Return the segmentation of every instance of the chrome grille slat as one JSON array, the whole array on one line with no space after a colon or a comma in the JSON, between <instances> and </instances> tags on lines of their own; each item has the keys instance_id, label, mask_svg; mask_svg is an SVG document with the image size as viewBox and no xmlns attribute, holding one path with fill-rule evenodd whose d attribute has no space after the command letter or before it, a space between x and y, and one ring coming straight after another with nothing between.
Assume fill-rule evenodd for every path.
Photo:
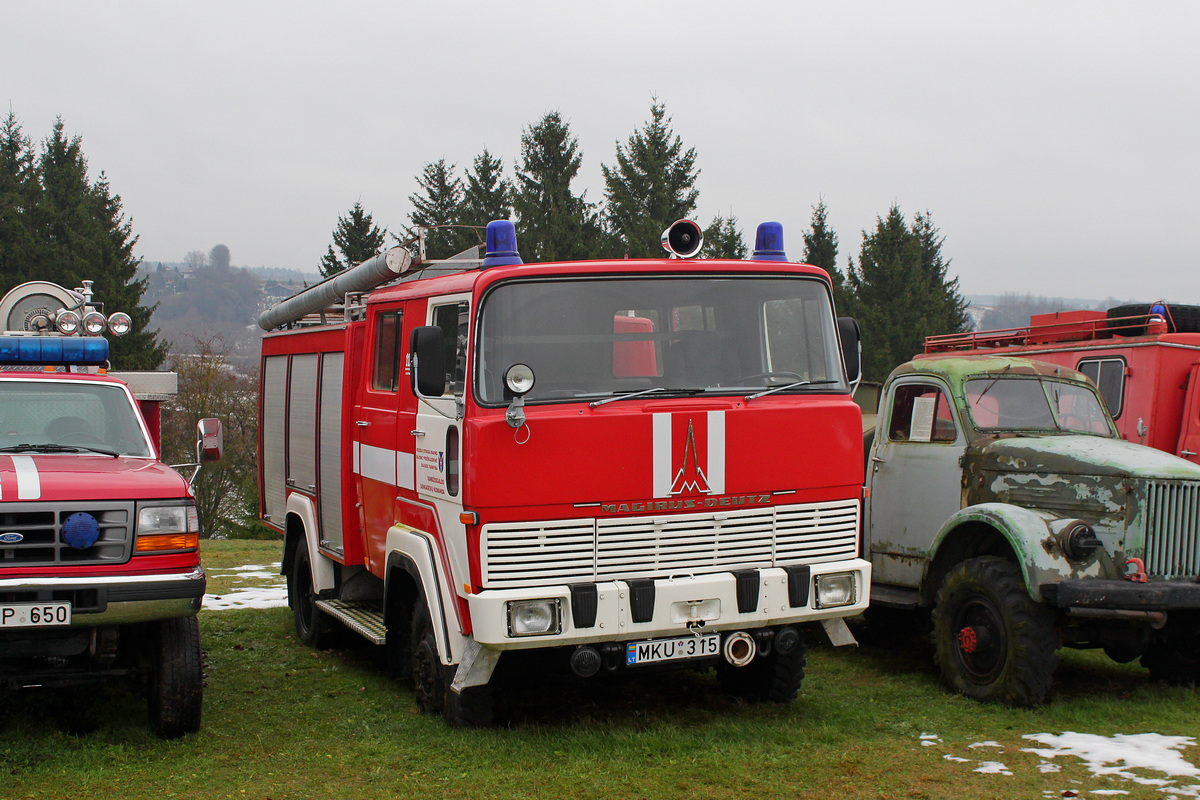
<instances>
[{"instance_id":1,"label":"chrome grille slat","mask_svg":"<svg viewBox=\"0 0 1200 800\"><path fill-rule=\"evenodd\" d=\"M858 554L859 503L856 499L837 502L743 509L718 508L710 512L591 520L581 519L526 523L498 523L485 525L481 538L483 585L488 588L512 588L556 583L711 573L737 569L823 562L854 557Z\"/></svg>"},{"instance_id":2,"label":"chrome grille slat","mask_svg":"<svg viewBox=\"0 0 1200 800\"><path fill-rule=\"evenodd\" d=\"M1149 481L1146 486L1146 501L1145 562L1148 573L1156 577L1171 578L1198 577L1200 572L1200 483L1176 483L1161 481Z\"/></svg>"}]
</instances>

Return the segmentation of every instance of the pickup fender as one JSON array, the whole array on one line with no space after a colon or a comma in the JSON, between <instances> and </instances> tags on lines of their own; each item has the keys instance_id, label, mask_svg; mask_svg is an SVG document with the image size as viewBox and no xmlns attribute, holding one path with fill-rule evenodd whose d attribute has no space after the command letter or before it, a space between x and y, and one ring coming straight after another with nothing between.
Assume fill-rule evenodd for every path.
<instances>
[{"instance_id":1,"label":"pickup fender","mask_svg":"<svg viewBox=\"0 0 1200 800\"><path fill-rule=\"evenodd\" d=\"M468 638L461 634L462 627L457 617L456 600L451 582L443 567L444 561L439 555L438 544L432 537L416 529L397 524L389 528L386 540L387 566L389 573L393 567L403 569L412 577L428 606L440 657L444 664L456 664L462 659Z\"/></svg>"},{"instance_id":2,"label":"pickup fender","mask_svg":"<svg viewBox=\"0 0 1200 800\"><path fill-rule=\"evenodd\" d=\"M979 533L981 524L991 529L1003 539L1011 550L1022 573L1026 588L1033 601L1044 602L1039 586L1069 578L1101 577L1102 567L1101 558L1095 556L1080 564L1072 564L1054 544L1055 535L1074 518L1003 503L984 503L963 508L948 519L939 530L931 545L922 580L922 596L931 599L939 587L929 582L940 584L943 575L954 563L981 554Z\"/></svg>"},{"instance_id":3,"label":"pickup fender","mask_svg":"<svg viewBox=\"0 0 1200 800\"><path fill-rule=\"evenodd\" d=\"M329 558L319 557L319 528L315 506L311 498L299 492L292 492L286 500L286 516L297 518L301 524L312 570L313 589L318 592L335 589L336 583L334 564Z\"/></svg>"}]
</instances>

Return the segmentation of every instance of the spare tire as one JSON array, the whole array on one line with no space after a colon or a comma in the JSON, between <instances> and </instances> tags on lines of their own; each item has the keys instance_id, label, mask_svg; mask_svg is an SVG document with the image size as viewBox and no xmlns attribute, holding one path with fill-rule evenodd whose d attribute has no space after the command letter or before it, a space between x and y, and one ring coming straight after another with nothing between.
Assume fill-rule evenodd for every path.
<instances>
[{"instance_id":1,"label":"spare tire","mask_svg":"<svg viewBox=\"0 0 1200 800\"><path fill-rule=\"evenodd\" d=\"M1146 334L1146 325L1141 321L1114 321L1123 318L1148 316L1154 304L1148 303L1122 305L1108 309L1106 313L1108 320L1107 325L1116 335L1127 336L1136 336ZM1167 329L1169 333L1191 333L1200 332L1200 306L1161 303L1166 309Z\"/></svg>"}]
</instances>

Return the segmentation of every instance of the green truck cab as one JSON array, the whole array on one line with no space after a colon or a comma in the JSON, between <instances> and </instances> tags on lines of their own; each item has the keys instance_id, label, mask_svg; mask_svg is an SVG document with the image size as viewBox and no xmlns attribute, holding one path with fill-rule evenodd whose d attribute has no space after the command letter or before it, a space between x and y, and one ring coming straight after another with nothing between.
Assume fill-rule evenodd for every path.
<instances>
[{"instance_id":1,"label":"green truck cab","mask_svg":"<svg viewBox=\"0 0 1200 800\"><path fill-rule=\"evenodd\" d=\"M874 568L871 607L929 610L938 666L953 689L977 699L1017 706L1039 705L1050 693L1058 647L1101 648L1117 662L1140 660L1156 678L1179 683L1200 681L1200 466L1151 448L1123 441L1093 384L1080 372L1048 363L1003 356L920 357L895 369L882 389L875 429L866 432L866 494L864 548Z\"/></svg>"}]
</instances>

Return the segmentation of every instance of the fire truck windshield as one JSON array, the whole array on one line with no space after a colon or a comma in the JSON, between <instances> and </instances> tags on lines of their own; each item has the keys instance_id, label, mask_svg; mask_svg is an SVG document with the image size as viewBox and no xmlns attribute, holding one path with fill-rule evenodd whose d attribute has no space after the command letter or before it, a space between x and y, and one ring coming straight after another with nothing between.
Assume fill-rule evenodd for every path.
<instances>
[{"instance_id":1,"label":"fire truck windshield","mask_svg":"<svg viewBox=\"0 0 1200 800\"><path fill-rule=\"evenodd\" d=\"M150 458L152 453L129 397L120 386L86 381L0 380L0 450L11 452L22 450L44 452L94 452Z\"/></svg>"},{"instance_id":2,"label":"fire truck windshield","mask_svg":"<svg viewBox=\"0 0 1200 800\"><path fill-rule=\"evenodd\" d=\"M800 277L702 276L693 275L677 277L628 277L511 281L495 286L483 300L476 345L474 382L480 403L498 405L512 401L503 386L503 372L514 363L528 364L535 376L535 386L525 398L526 403L580 400L622 395L688 393L749 394L777 387L780 393L847 391L828 293L822 281Z\"/></svg>"}]
</instances>

